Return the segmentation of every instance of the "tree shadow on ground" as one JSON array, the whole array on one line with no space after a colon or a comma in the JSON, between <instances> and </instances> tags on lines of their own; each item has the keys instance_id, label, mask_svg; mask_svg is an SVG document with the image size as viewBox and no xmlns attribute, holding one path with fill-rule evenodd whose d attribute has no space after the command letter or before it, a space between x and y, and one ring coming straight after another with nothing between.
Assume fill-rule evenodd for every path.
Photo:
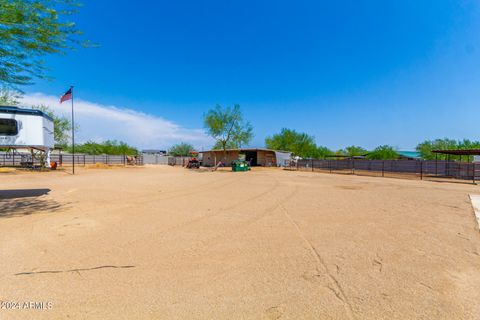
<instances>
[{"instance_id":1,"label":"tree shadow on ground","mask_svg":"<svg viewBox=\"0 0 480 320\"><path fill-rule=\"evenodd\" d=\"M22 189L4 190L0 190L0 200L7 199L21 198L32 197L37 197L48 194L51 190L52 189L43 188L41 189Z\"/></svg>"},{"instance_id":2,"label":"tree shadow on ground","mask_svg":"<svg viewBox=\"0 0 480 320\"><path fill-rule=\"evenodd\" d=\"M60 210L63 206L55 200L48 199L43 196L47 195L50 191L50 189L16 189L14 190L0 190L0 218L4 218L34 214L40 213L53 212Z\"/></svg>"}]
</instances>

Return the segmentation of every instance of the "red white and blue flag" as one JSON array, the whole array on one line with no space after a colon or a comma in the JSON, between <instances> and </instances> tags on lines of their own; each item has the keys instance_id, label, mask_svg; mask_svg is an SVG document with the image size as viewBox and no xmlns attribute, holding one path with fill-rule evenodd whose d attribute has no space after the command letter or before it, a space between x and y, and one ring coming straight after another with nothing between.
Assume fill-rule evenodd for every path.
<instances>
[{"instance_id":1,"label":"red white and blue flag","mask_svg":"<svg viewBox=\"0 0 480 320\"><path fill-rule=\"evenodd\" d=\"M72 88L71 88L63 95L62 96L60 99L60 103L61 103L68 100L72 99Z\"/></svg>"}]
</instances>

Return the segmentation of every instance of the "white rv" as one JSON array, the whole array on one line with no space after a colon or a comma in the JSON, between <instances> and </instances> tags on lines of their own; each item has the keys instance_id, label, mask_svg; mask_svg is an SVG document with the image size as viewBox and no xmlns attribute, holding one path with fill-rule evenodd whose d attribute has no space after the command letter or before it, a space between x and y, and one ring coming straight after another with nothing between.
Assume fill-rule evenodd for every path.
<instances>
[{"instance_id":1,"label":"white rv","mask_svg":"<svg viewBox=\"0 0 480 320\"><path fill-rule=\"evenodd\" d=\"M54 146L54 128L53 119L42 111L33 109L27 109L9 106L0 106L0 148L25 149L33 149L42 151L46 153L46 165L49 166L50 162L50 151Z\"/></svg>"}]
</instances>

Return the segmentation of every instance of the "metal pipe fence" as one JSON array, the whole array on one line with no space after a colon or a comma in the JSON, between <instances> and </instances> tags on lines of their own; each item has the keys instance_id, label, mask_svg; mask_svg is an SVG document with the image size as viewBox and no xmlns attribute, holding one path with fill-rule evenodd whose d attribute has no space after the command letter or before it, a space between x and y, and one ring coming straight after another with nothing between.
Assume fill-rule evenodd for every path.
<instances>
[{"instance_id":1,"label":"metal pipe fence","mask_svg":"<svg viewBox=\"0 0 480 320\"><path fill-rule=\"evenodd\" d=\"M177 165L182 166L186 166L190 158L191 157L169 157L168 162L169 165L175 166Z\"/></svg>"},{"instance_id":2,"label":"metal pipe fence","mask_svg":"<svg viewBox=\"0 0 480 320\"><path fill-rule=\"evenodd\" d=\"M115 155L93 155L77 154L74 156L71 154L52 154L50 158L52 162L57 162L57 166L71 166L75 158L75 166L84 166L97 164L116 165L143 165L143 156ZM8 152L2 152L0 155L0 166L17 167L36 167L42 165L40 159L33 157L30 153Z\"/></svg>"},{"instance_id":3,"label":"metal pipe fence","mask_svg":"<svg viewBox=\"0 0 480 320\"><path fill-rule=\"evenodd\" d=\"M364 175L372 175L386 177L414 177L419 179L438 178L447 178L463 180L471 180L475 183L480 178L480 165L475 163L439 160L377 160L355 159L332 160L328 159L302 159L295 161L290 161L287 165L288 169L307 171L321 171L325 172Z\"/></svg>"},{"instance_id":4,"label":"metal pipe fence","mask_svg":"<svg viewBox=\"0 0 480 320\"><path fill-rule=\"evenodd\" d=\"M177 166L185 166L188 162L190 158L191 157L179 156L169 156L165 155L147 154L143 154L143 163L146 164L166 165Z\"/></svg>"}]
</instances>

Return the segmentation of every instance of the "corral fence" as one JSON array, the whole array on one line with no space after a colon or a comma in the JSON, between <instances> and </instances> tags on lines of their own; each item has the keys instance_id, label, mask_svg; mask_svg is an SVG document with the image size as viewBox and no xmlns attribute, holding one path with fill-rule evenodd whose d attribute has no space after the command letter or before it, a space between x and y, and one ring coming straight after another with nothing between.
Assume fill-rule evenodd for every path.
<instances>
[{"instance_id":1,"label":"corral fence","mask_svg":"<svg viewBox=\"0 0 480 320\"><path fill-rule=\"evenodd\" d=\"M480 177L480 164L476 163L439 160L377 160L355 159L329 160L331 159L302 159L295 161L288 161L285 166L291 170L314 171L318 171L334 173L354 174L361 175L371 175L385 177L401 177L405 178L412 177L420 179L437 178L446 178L464 180L470 180L475 183Z\"/></svg>"},{"instance_id":2,"label":"corral fence","mask_svg":"<svg viewBox=\"0 0 480 320\"><path fill-rule=\"evenodd\" d=\"M51 154L50 160L56 162L58 166L71 166L75 160L75 166L83 166L95 164L118 165L143 165L143 157L140 155L135 156L123 155L96 155L74 154ZM31 153L15 152L0 152L0 166L19 167L38 167L42 165L41 161L38 157L33 157Z\"/></svg>"},{"instance_id":3,"label":"corral fence","mask_svg":"<svg viewBox=\"0 0 480 320\"><path fill-rule=\"evenodd\" d=\"M168 156L157 154L153 154L143 153L143 160L144 164L152 164L167 165L168 163Z\"/></svg>"},{"instance_id":4,"label":"corral fence","mask_svg":"<svg viewBox=\"0 0 480 320\"><path fill-rule=\"evenodd\" d=\"M143 154L143 163L146 164L170 165L173 166L185 166L188 162L190 158L191 157L182 157L180 156L178 157L162 155L152 154Z\"/></svg>"},{"instance_id":5,"label":"corral fence","mask_svg":"<svg viewBox=\"0 0 480 320\"><path fill-rule=\"evenodd\" d=\"M186 166L190 158L188 157L168 157L168 165L175 166Z\"/></svg>"}]
</instances>

